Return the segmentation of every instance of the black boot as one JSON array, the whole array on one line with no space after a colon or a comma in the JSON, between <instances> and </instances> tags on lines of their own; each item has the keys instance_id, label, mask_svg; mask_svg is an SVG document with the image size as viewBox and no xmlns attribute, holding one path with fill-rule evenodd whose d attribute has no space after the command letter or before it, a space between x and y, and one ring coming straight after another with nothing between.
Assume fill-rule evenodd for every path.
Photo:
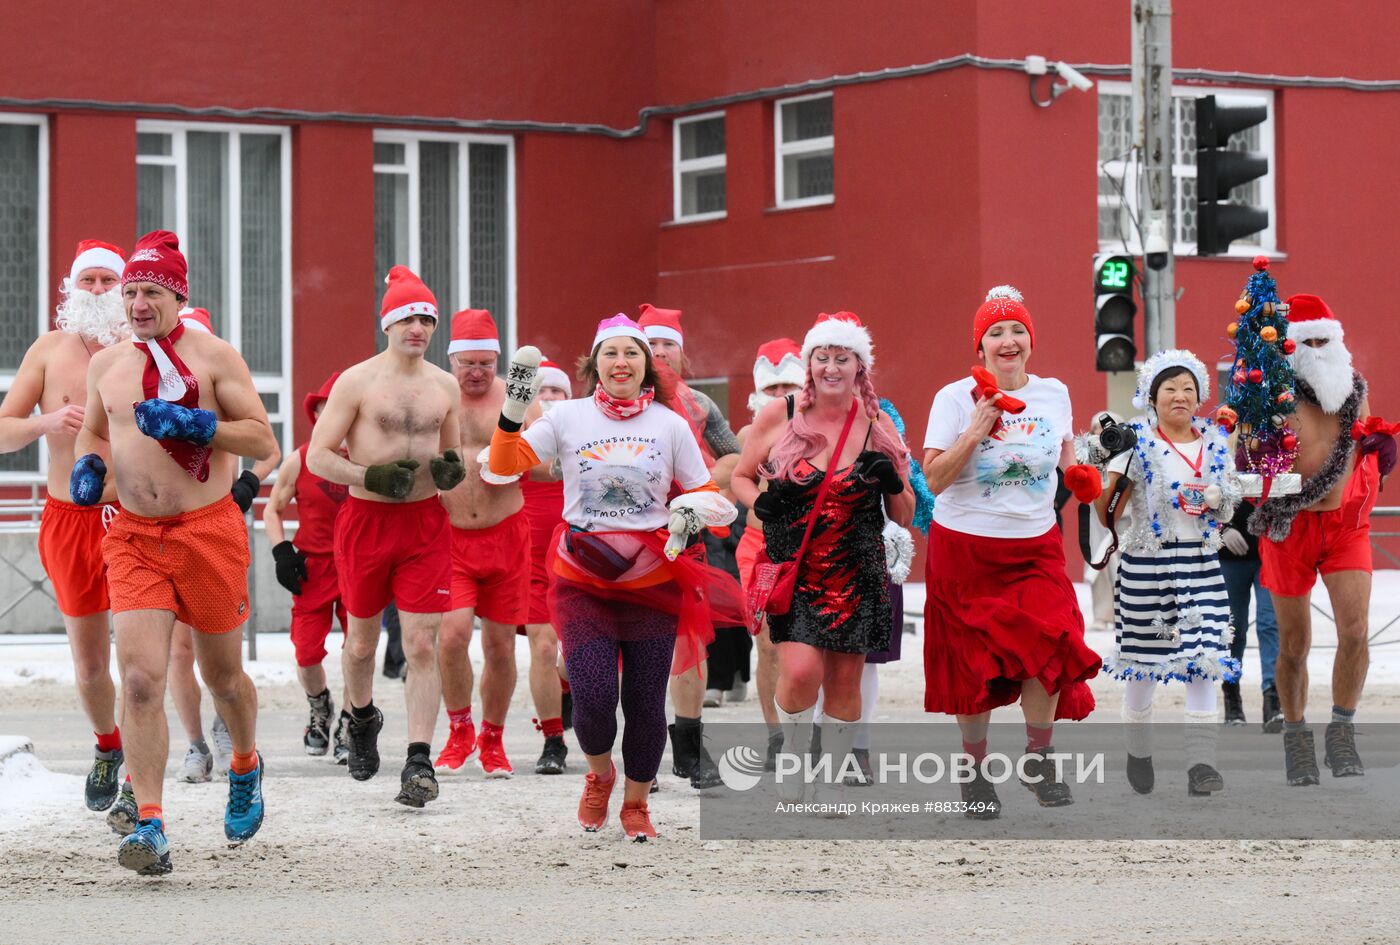
<instances>
[{"instance_id":1,"label":"black boot","mask_svg":"<svg viewBox=\"0 0 1400 945\"><path fill-rule=\"evenodd\" d=\"M561 717L564 730L570 730L572 727L573 700L571 691L566 691L561 694Z\"/></svg>"},{"instance_id":2,"label":"black boot","mask_svg":"<svg viewBox=\"0 0 1400 945\"><path fill-rule=\"evenodd\" d=\"M1239 682L1224 682L1222 687L1225 715L1224 720L1226 725L1246 725L1246 718L1244 713Z\"/></svg>"},{"instance_id":3,"label":"black boot","mask_svg":"<svg viewBox=\"0 0 1400 945\"><path fill-rule=\"evenodd\" d=\"M1053 747L1047 746L1039 751L1028 749L1022 767L1025 773L1023 784L1035 795L1040 806L1045 807L1067 806L1073 804L1073 798L1068 784L1058 778L1054 760L1046 757L1054 753Z\"/></svg>"},{"instance_id":4,"label":"black boot","mask_svg":"<svg viewBox=\"0 0 1400 945\"><path fill-rule=\"evenodd\" d=\"M1302 786L1317 785L1319 781L1319 770L1317 765L1313 733L1305 729L1300 731L1285 731L1283 736L1285 751L1286 775L1288 782L1291 786Z\"/></svg>"},{"instance_id":5,"label":"black boot","mask_svg":"<svg viewBox=\"0 0 1400 945\"><path fill-rule=\"evenodd\" d=\"M776 771L776 757L782 751L784 742L782 730L771 731L768 737L768 744L764 770L771 773Z\"/></svg>"},{"instance_id":6,"label":"black boot","mask_svg":"<svg viewBox=\"0 0 1400 945\"><path fill-rule=\"evenodd\" d=\"M678 732L677 725L673 723L668 726L673 757L672 773L677 777L689 779L694 768L695 762L695 755L689 739L685 737L684 732Z\"/></svg>"},{"instance_id":7,"label":"black boot","mask_svg":"<svg viewBox=\"0 0 1400 945\"><path fill-rule=\"evenodd\" d=\"M1324 743L1325 747L1324 761L1328 764L1334 777L1360 776L1364 774L1364 767L1356 748L1354 734L1354 723L1334 721L1329 723L1325 731Z\"/></svg>"},{"instance_id":8,"label":"black boot","mask_svg":"<svg viewBox=\"0 0 1400 945\"><path fill-rule=\"evenodd\" d=\"M1127 758L1126 773L1128 782L1136 793L1144 795L1149 794L1153 791L1155 783L1155 774L1151 756L1138 757L1128 754Z\"/></svg>"},{"instance_id":9,"label":"black boot","mask_svg":"<svg viewBox=\"0 0 1400 945\"><path fill-rule=\"evenodd\" d=\"M690 776L690 782L693 789L702 790L718 787L723 783L717 765L711 757L703 742L703 723L696 722L693 727L685 722L680 732L681 736L689 739L691 752L694 759Z\"/></svg>"},{"instance_id":10,"label":"black boot","mask_svg":"<svg viewBox=\"0 0 1400 945\"><path fill-rule=\"evenodd\" d=\"M1224 785L1223 777L1216 769L1206 763L1199 763L1192 766L1188 771L1188 796L1207 796L1223 789Z\"/></svg>"},{"instance_id":11,"label":"black boot","mask_svg":"<svg viewBox=\"0 0 1400 945\"><path fill-rule=\"evenodd\" d=\"M1281 733L1284 720L1276 688L1271 685L1263 691L1263 709L1262 728L1264 733L1271 734Z\"/></svg>"}]
</instances>

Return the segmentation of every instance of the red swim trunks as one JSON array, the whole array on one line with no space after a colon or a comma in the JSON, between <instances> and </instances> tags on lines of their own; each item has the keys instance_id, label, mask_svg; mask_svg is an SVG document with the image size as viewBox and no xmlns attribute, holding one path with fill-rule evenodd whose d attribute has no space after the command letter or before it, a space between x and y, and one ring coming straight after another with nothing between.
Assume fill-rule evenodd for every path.
<instances>
[{"instance_id":1,"label":"red swim trunks","mask_svg":"<svg viewBox=\"0 0 1400 945\"><path fill-rule=\"evenodd\" d=\"M227 495L208 506L164 518L148 518L123 510L111 523L101 549L107 565L112 613L148 609L172 611L178 620L205 634L222 634L241 627L248 617L247 576L250 559L244 515Z\"/></svg>"},{"instance_id":2,"label":"red swim trunks","mask_svg":"<svg viewBox=\"0 0 1400 945\"><path fill-rule=\"evenodd\" d=\"M105 519L120 511L119 506L112 504L84 507L48 497L42 513L38 537L38 548L41 564L50 579L60 612L66 616L81 617L108 611L110 605L105 564L102 554L102 542L106 534Z\"/></svg>"},{"instance_id":3,"label":"red swim trunks","mask_svg":"<svg viewBox=\"0 0 1400 945\"><path fill-rule=\"evenodd\" d=\"M290 636L293 644L297 666L303 667L321 664L327 654L325 642L332 627L333 618L339 618L342 632L346 629L347 612L341 596L334 554L306 554L305 563L308 577L301 582L301 593L293 596Z\"/></svg>"},{"instance_id":4,"label":"red swim trunks","mask_svg":"<svg viewBox=\"0 0 1400 945\"><path fill-rule=\"evenodd\" d=\"M343 603L351 616L365 618L380 614L392 598L400 611L419 614L440 613L450 610L451 560L451 528L446 512L437 496L410 503L380 502L348 497L335 523L334 552Z\"/></svg>"},{"instance_id":5,"label":"red swim trunks","mask_svg":"<svg viewBox=\"0 0 1400 945\"><path fill-rule=\"evenodd\" d=\"M482 529L452 529L452 558L451 605L453 610L473 608L477 616L497 623L517 625L526 623L529 616L531 565L531 538L529 521L523 509L496 524Z\"/></svg>"},{"instance_id":6,"label":"red swim trunks","mask_svg":"<svg viewBox=\"0 0 1400 945\"><path fill-rule=\"evenodd\" d=\"M1325 575L1340 571L1357 570L1371 573L1373 568L1369 516L1378 492L1378 476L1374 462L1368 460L1357 465L1345 490L1341 507L1328 511L1302 511L1295 516L1288 537L1280 543L1264 537L1259 543L1261 562L1260 583L1271 592L1290 597L1307 595L1313 588L1318 574Z\"/></svg>"}]
</instances>

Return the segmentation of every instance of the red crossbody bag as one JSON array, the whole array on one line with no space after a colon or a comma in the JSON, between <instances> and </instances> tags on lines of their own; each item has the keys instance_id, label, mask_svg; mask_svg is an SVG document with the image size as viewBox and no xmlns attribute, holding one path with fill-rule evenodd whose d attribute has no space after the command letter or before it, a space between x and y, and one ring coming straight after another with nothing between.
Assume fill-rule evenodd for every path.
<instances>
[{"instance_id":1,"label":"red crossbody bag","mask_svg":"<svg viewBox=\"0 0 1400 945\"><path fill-rule=\"evenodd\" d=\"M759 552L748 594L748 605L754 628L758 626L765 614L782 615L790 611L799 566L813 532L818 513L828 493L832 477L825 474L812 509L809 513L807 527L801 544L792 561L772 562L765 548ZM850 413L843 428L829 464L838 462L857 412L858 403L853 401ZM789 401L791 411L793 402L790 394Z\"/></svg>"}]
</instances>

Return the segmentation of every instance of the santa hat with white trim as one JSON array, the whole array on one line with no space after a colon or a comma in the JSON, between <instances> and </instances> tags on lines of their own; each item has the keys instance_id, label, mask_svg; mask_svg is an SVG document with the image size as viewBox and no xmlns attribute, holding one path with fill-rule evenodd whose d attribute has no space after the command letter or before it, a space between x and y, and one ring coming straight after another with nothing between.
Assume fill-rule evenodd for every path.
<instances>
[{"instance_id":1,"label":"santa hat with white trim","mask_svg":"<svg viewBox=\"0 0 1400 945\"><path fill-rule=\"evenodd\" d=\"M854 352L868 370L873 366L873 344L869 333L855 313L844 311L833 314L820 313L813 326L805 336L801 351L803 364L809 363L812 351L819 347L836 347L847 348Z\"/></svg>"},{"instance_id":2,"label":"santa hat with white trim","mask_svg":"<svg viewBox=\"0 0 1400 945\"><path fill-rule=\"evenodd\" d=\"M125 267L124 253L121 249L111 244L96 240L82 240L77 245L75 256L70 273L71 280L76 283L79 276L84 270L91 268L105 268L120 277Z\"/></svg>"},{"instance_id":3,"label":"santa hat with white trim","mask_svg":"<svg viewBox=\"0 0 1400 945\"><path fill-rule=\"evenodd\" d=\"M1343 327L1325 302L1319 296L1308 294L1296 294L1286 299L1288 327L1287 337L1297 342L1318 339L1326 339L1330 341L1342 341L1344 336Z\"/></svg>"},{"instance_id":4,"label":"santa hat with white trim","mask_svg":"<svg viewBox=\"0 0 1400 945\"><path fill-rule=\"evenodd\" d=\"M572 389L570 380L566 372L555 362L545 358L540 364L538 371L541 387L555 387L563 390L572 398Z\"/></svg>"},{"instance_id":5,"label":"santa hat with white trim","mask_svg":"<svg viewBox=\"0 0 1400 945\"><path fill-rule=\"evenodd\" d=\"M499 353L501 349L498 337L498 329L489 311L483 310L467 309L454 314L451 327L451 339L448 349L448 354L466 351L490 351Z\"/></svg>"},{"instance_id":6,"label":"santa hat with white trim","mask_svg":"<svg viewBox=\"0 0 1400 945\"><path fill-rule=\"evenodd\" d=\"M213 329L211 316L206 309L186 306L178 314L181 321L188 328L211 334L215 334Z\"/></svg>"},{"instance_id":7,"label":"santa hat with white trim","mask_svg":"<svg viewBox=\"0 0 1400 945\"><path fill-rule=\"evenodd\" d=\"M649 340L669 340L684 348L683 332L680 322L682 311L658 308L648 303L640 305L638 323Z\"/></svg>"},{"instance_id":8,"label":"santa hat with white trim","mask_svg":"<svg viewBox=\"0 0 1400 945\"><path fill-rule=\"evenodd\" d=\"M392 324L415 315L426 315L437 321L439 317L435 296L415 273L407 267L395 264L389 271L385 280L388 287L385 293L381 307L381 329L386 332Z\"/></svg>"},{"instance_id":9,"label":"santa hat with white trim","mask_svg":"<svg viewBox=\"0 0 1400 945\"><path fill-rule=\"evenodd\" d=\"M766 342L758 348L753 373L755 390L760 392L773 385L786 384L801 386L805 383L806 370L802 358L802 350L795 340L788 338L781 338Z\"/></svg>"}]
</instances>

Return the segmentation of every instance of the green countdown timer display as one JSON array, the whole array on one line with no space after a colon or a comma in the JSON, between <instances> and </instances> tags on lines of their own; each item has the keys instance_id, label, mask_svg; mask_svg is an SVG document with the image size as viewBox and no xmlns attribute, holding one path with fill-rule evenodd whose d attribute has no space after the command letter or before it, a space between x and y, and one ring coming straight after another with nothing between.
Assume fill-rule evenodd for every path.
<instances>
[{"instance_id":1,"label":"green countdown timer display","mask_svg":"<svg viewBox=\"0 0 1400 945\"><path fill-rule=\"evenodd\" d=\"M1117 255L1098 258L1096 269L1096 291L1101 294L1131 292L1134 273L1134 263L1130 256Z\"/></svg>"}]
</instances>

